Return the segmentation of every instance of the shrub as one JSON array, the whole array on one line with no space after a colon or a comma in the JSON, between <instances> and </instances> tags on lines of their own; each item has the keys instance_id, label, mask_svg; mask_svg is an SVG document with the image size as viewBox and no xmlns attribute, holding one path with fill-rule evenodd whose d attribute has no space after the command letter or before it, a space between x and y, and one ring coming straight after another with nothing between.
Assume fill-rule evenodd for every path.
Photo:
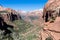
<instances>
[{"instance_id":1,"label":"shrub","mask_svg":"<svg viewBox=\"0 0 60 40\"><path fill-rule=\"evenodd\" d=\"M44 40L53 40L53 38L49 37L48 37Z\"/></svg>"}]
</instances>

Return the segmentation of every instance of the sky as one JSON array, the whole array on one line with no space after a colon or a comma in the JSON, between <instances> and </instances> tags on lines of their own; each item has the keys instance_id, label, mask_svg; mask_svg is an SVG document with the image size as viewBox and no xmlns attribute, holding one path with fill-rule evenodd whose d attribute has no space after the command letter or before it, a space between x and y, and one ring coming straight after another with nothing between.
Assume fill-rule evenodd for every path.
<instances>
[{"instance_id":1,"label":"sky","mask_svg":"<svg viewBox=\"0 0 60 40\"><path fill-rule=\"evenodd\" d=\"M6 8L11 8L15 10L19 10L30 11L34 10L43 9L44 5L46 4L47 0L0 0L0 5L1 5Z\"/></svg>"}]
</instances>

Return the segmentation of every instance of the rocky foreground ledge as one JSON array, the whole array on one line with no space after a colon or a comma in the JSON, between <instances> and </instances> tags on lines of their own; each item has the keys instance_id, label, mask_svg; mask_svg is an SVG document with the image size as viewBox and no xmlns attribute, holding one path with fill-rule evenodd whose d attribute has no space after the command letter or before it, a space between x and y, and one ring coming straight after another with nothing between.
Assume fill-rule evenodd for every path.
<instances>
[{"instance_id":1,"label":"rocky foreground ledge","mask_svg":"<svg viewBox=\"0 0 60 40\"><path fill-rule=\"evenodd\" d=\"M47 40L49 36L51 39L52 40L60 40L60 0L48 0L48 1L45 6L43 12L43 18L45 22L44 23L44 30L43 28L44 31L42 33L42 40L46 40L45 39Z\"/></svg>"}]
</instances>

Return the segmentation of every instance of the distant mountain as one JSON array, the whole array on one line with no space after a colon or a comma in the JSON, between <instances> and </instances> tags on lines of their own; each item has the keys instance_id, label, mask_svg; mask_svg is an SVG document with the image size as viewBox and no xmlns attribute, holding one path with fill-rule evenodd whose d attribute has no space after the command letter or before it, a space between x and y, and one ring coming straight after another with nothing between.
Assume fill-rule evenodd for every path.
<instances>
[{"instance_id":1,"label":"distant mountain","mask_svg":"<svg viewBox=\"0 0 60 40\"><path fill-rule=\"evenodd\" d=\"M36 24L37 24L41 25L39 24L44 21L42 19L43 9L39 9L40 10L27 11L29 12L23 11L18 11L24 21Z\"/></svg>"}]
</instances>

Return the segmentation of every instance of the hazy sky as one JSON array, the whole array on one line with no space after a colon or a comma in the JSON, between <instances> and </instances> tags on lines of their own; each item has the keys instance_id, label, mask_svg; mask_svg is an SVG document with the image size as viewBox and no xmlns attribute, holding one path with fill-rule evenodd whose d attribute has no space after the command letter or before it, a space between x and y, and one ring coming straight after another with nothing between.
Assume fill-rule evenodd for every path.
<instances>
[{"instance_id":1,"label":"hazy sky","mask_svg":"<svg viewBox=\"0 0 60 40\"><path fill-rule=\"evenodd\" d=\"M48 0L0 0L0 4L4 7L11 8L16 10L20 10L29 11L38 9L42 9L47 1Z\"/></svg>"}]
</instances>

